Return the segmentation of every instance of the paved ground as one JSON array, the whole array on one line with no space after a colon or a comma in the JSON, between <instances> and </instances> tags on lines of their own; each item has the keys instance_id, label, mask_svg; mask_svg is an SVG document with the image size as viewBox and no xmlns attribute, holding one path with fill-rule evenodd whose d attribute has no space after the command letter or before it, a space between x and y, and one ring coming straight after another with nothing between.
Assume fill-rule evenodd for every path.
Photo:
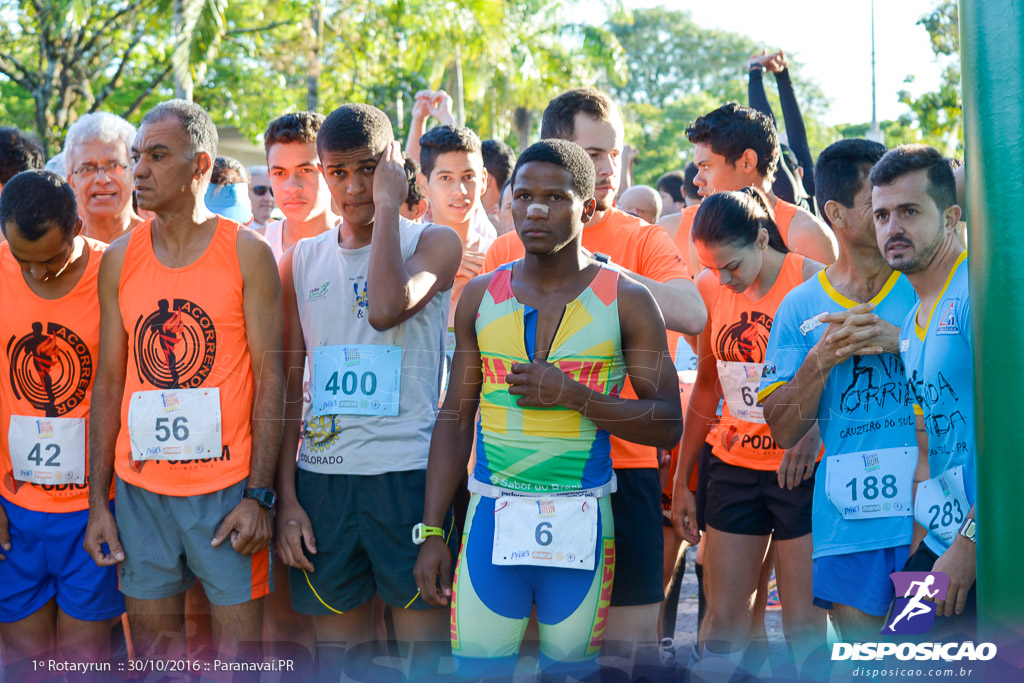
<instances>
[{"instance_id":1,"label":"paved ground","mask_svg":"<svg viewBox=\"0 0 1024 683\"><path fill-rule=\"evenodd\" d=\"M686 662L697 639L697 622L698 606L696 573L694 569L695 549L689 548L686 554L686 571L680 591L680 597L677 614L674 640L677 660L681 663ZM784 657L785 649L780 611L767 611L764 619L773 663Z\"/></svg>"}]
</instances>

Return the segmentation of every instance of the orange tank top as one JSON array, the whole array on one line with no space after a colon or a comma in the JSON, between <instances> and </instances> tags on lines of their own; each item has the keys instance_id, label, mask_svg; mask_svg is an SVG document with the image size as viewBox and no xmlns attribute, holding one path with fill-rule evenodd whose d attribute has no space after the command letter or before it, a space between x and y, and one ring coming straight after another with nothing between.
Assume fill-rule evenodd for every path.
<instances>
[{"instance_id":1,"label":"orange tank top","mask_svg":"<svg viewBox=\"0 0 1024 683\"><path fill-rule=\"evenodd\" d=\"M124 481L159 494L179 496L198 495L220 490L245 478L249 473L254 386L243 312L242 279L236 244L238 231L246 228L221 216L210 244L195 262L180 268L168 268L157 259L152 246L152 222L143 223L132 231L125 254L119 284L119 306L129 345L128 359L115 464L116 472ZM156 397L168 411L162 424L154 417L157 439L167 445L161 452L174 454L168 459L134 452L129 422L130 402ZM188 431L190 418L193 429L205 415L187 414L178 400L193 400L179 390L214 389L218 392L206 392L214 401L219 393L221 444L212 444ZM139 417L136 435L141 439L143 420ZM138 392L156 392L145 397L132 395Z\"/></svg>"},{"instance_id":2,"label":"orange tank top","mask_svg":"<svg viewBox=\"0 0 1024 683\"><path fill-rule=\"evenodd\" d=\"M788 245L788 232L791 222L799 207L793 204L777 198L773 212L775 221L781 235L783 242Z\"/></svg>"},{"instance_id":3,"label":"orange tank top","mask_svg":"<svg viewBox=\"0 0 1024 683\"><path fill-rule=\"evenodd\" d=\"M804 256L791 252L786 255L775 283L759 301L751 301L742 293L737 293L726 287L720 287L718 297L709 317L713 355L718 362L719 380L726 398L721 421L708 438L715 456L732 465L766 471L777 470L785 450L775 446L768 426L759 415L756 396L769 335L777 308L787 293L803 281Z\"/></svg>"},{"instance_id":4,"label":"orange tank top","mask_svg":"<svg viewBox=\"0 0 1024 683\"><path fill-rule=\"evenodd\" d=\"M0 340L4 350L0 355L0 496L25 509L53 514L88 509L88 480L68 476L72 469L89 473L85 422L88 417L99 342L99 316L97 280L101 256L107 245L85 237L88 260L84 273L69 293L58 299L42 299L28 285L6 241L0 247ZM15 472L11 450L23 465ZM70 437L60 425L76 424ZM25 428L11 430L12 418ZM62 479L69 483L55 483Z\"/></svg>"},{"instance_id":5,"label":"orange tank top","mask_svg":"<svg viewBox=\"0 0 1024 683\"><path fill-rule=\"evenodd\" d=\"M691 242L691 232L695 217L700 205L687 207L681 212L680 224L673 239L674 243L683 256L695 278L702 270L700 264L693 261L693 253L690 248ZM792 220L799 208L795 205L778 198L773 212L775 221L784 243L788 245L788 231Z\"/></svg>"}]
</instances>

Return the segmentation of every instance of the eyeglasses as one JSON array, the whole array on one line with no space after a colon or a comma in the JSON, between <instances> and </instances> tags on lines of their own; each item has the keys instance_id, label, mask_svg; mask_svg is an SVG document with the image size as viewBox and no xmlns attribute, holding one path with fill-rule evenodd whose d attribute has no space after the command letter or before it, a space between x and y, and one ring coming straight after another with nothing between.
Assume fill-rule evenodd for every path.
<instances>
[{"instance_id":1,"label":"eyeglasses","mask_svg":"<svg viewBox=\"0 0 1024 683\"><path fill-rule=\"evenodd\" d=\"M93 178L101 169L108 177L122 177L128 165L120 162L111 162L99 166L91 164L85 164L76 169L73 173L80 178L85 179Z\"/></svg>"},{"instance_id":2,"label":"eyeglasses","mask_svg":"<svg viewBox=\"0 0 1024 683\"><path fill-rule=\"evenodd\" d=\"M257 196L263 196L269 192L270 196L273 197L273 191L271 187L262 185L256 185L251 188L253 193Z\"/></svg>"}]
</instances>

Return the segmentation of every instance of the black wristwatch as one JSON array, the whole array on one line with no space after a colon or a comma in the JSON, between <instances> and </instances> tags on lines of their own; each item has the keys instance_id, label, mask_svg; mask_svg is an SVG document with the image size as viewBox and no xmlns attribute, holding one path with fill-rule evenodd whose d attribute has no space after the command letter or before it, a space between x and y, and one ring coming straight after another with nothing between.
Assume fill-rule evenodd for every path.
<instances>
[{"instance_id":1,"label":"black wristwatch","mask_svg":"<svg viewBox=\"0 0 1024 683\"><path fill-rule=\"evenodd\" d=\"M242 496L243 500L249 498L253 499L261 506L271 511L276 503L277 497L276 492L271 488L265 486L260 488L246 488Z\"/></svg>"}]
</instances>

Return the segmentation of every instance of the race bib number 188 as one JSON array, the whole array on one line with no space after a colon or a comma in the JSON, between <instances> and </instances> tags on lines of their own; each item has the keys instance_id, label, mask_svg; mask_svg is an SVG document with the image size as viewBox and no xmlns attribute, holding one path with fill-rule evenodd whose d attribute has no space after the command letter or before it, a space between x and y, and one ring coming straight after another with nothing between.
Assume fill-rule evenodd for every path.
<instances>
[{"instance_id":1,"label":"race bib number 188","mask_svg":"<svg viewBox=\"0 0 1024 683\"><path fill-rule=\"evenodd\" d=\"M529 565L594 570L596 555L598 500L592 496L566 496L546 498L527 496L502 496L495 501L495 525L492 560L495 565Z\"/></svg>"},{"instance_id":2,"label":"race bib number 188","mask_svg":"<svg viewBox=\"0 0 1024 683\"><path fill-rule=\"evenodd\" d=\"M8 443L14 479L36 484L80 484L85 482L85 418L52 418L12 415L9 427Z\"/></svg>"},{"instance_id":3,"label":"race bib number 188","mask_svg":"<svg viewBox=\"0 0 1024 683\"><path fill-rule=\"evenodd\" d=\"M222 446L221 406L218 388L153 390L133 393L130 400L128 418L132 457L136 460L159 460L182 461L202 459L220 455Z\"/></svg>"},{"instance_id":4,"label":"race bib number 188","mask_svg":"<svg viewBox=\"0 0 1024 683\"><path fill-rule=\"evenodd\" d=\"M912 514L913 477L918 455L909 448L888 448L827 457L825 492L829 501L846 520L870 519L884 517L906 517Z\"/></svg>"}]
</instances>

